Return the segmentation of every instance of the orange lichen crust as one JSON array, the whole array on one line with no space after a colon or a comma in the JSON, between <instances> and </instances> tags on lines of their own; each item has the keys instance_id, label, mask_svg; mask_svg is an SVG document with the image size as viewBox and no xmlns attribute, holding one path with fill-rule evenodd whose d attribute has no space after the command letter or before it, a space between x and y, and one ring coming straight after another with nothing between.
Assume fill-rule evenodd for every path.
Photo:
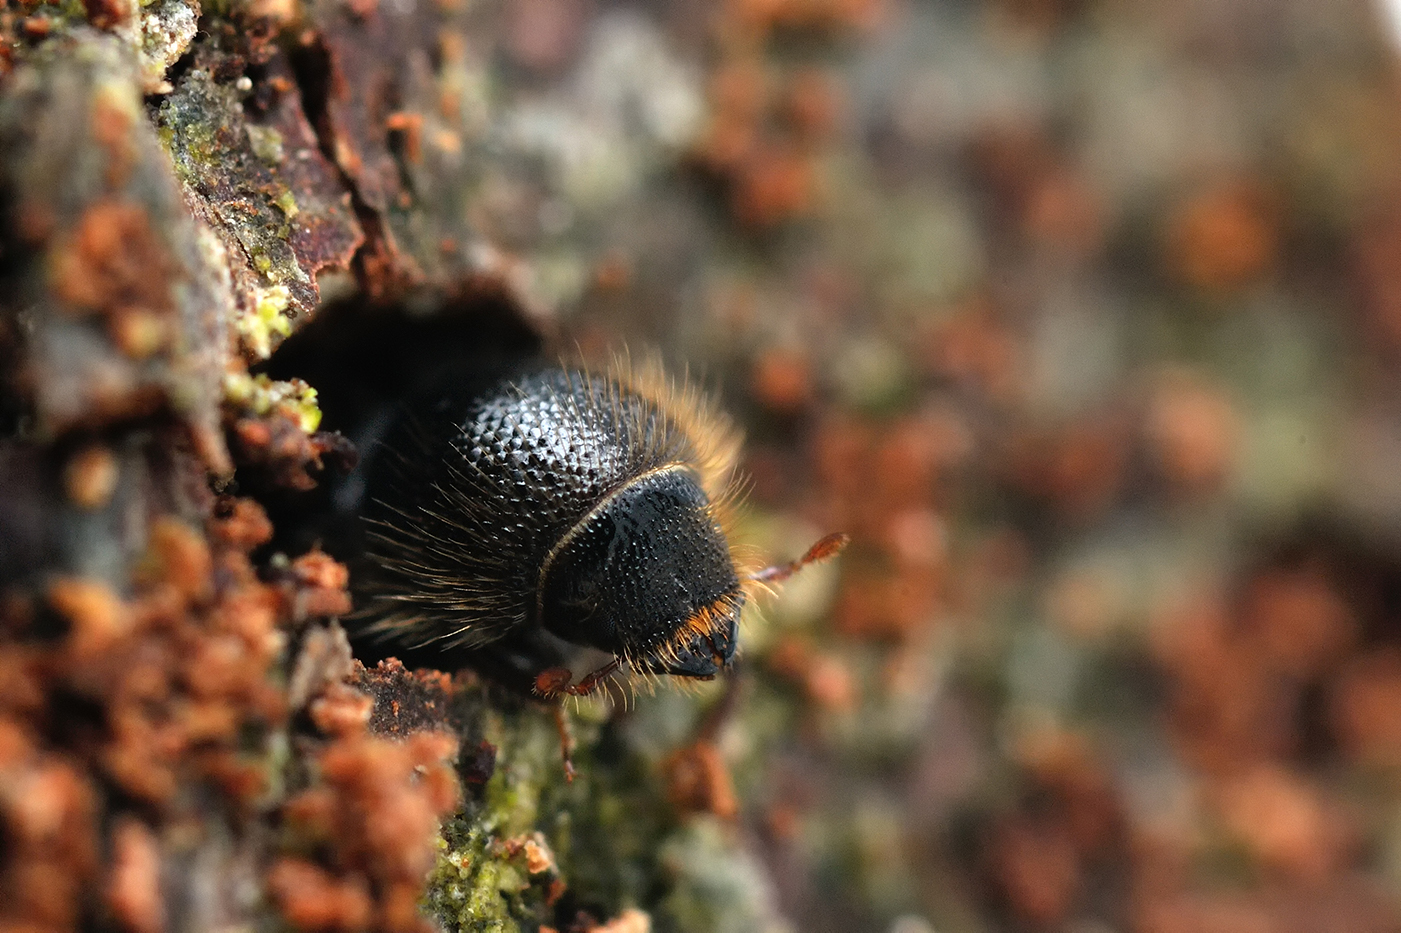
<instances>
[{"instance_id":1,"label":"orange lichen crust","mask_svg":"<svg viewBox=\"0 0 1401 933\"><path fill-rule=\"evenodd\" d=\"M386 736L406 736L420 730L442 728L447 719L452 699L459 685L447 674L430 669L408 670L398 659L388 659L367 670L357 667L353 682L361 689L368 690L375 699L368 726L373 733ZM475 679L470 672L464 672L458 677L471 683Z\"/></svg>"},{"instance_id":2,"label":"orange lichen crust","mask_svg":"<svg viewBox=\"0 0 1401 933\"><path fill-rule=\"evenodd\" d=\"M308 491L317 485L313 476L319 474L327 461L347 467L354 464L356 453L354 449L341 435L324 432L309 433L299 422L283 411L275 410L266 415L239 417L232 425L233 446L245 469L254 470L271 485Z\"/></svg>"},{"instance_id":3,"label":"orange lichen crust","mask_svg":"<svg viewBox=\"0 0 1401 933\"><path fill-rule=\"evenodd\" d=\"M417 732L402 741L372 736L367 729L372 700L348 687L337 684L313 716L322 728L333 730L333 739L314 757L316 774L310 786L290 799L282 809L286 835L286 853L270 874L270 890L286 920L302 930L351 930L430 931L434 928L416 910L426 876L434 864L439 820L456 807L459 788L450 763L457 753L457 740L442 732Z\"/></svg>"},{"instance_id":4,"label":"orange lichen crust","mask_svg":"<svg viewBox=\"0 0 1401 933\"><path fill-rule=\"evenodd\" d=\"M73 314L101 313L114 344L131 358L146 358L164 347L171 329L169 318L175 309L170 281L175 269L167 246L152 231L152 220L141 206L113 199L96 203L82 215L74 231L55 246L50 267L51 287L56 295Z\"/></svg>"},{"instance_id":5,"label":"orange lichen crust","mask_svg":"<svg viewBox=\"0 0 1401 933\"><path fill-rule=\"evenodd\" d=\"M259 750L263 740L286 721L287 703L270 675L284 647L277 625L291 591L259 582L245 553L264 536L249 532L251 504L243 503L209 522L209 539L195 526L173 517L156 518L129 597L96 578L55 577L39 596L12 592L0 609L0 812L10 843L0 864L0 918L36 929L70 929L107 912L135 932L159 929L163 911L156 854L176 844L164 834L170 827L199 816L198 787L217 793L235 822L252 814L269 789L271 775Z\"/></svg>"},{"instance_id":6,"label":"orange lichen crust","mask_svg":"<svg viewBox=\"0 0 1401 933\"><path fill-rule=\"evenodd\" d=\"M272 528L258 506L247 500L216 499L205 529L168 515L152 520L128 596L95 577L56 576L36 594L14 588L0 603L0 819L8 842L0 858L0 925L58 931L111 920L132 933L157 933L165 927L172 896L160 866L171 857L236 857L194 854L204 839L230 835L243 858L265 860L267 842L243 837L244 830L272 811L282 828L274 843L265 889L289 924L303 930L426 930L415 906L434 858L438 820L456 804L455 740L437 732L418 732L401 741L369 734L373 699L341 681L350 668L343 642L309 620L348 610L346 569L317 550L300 557L267 581L258 578L247 553L268 540ZM287 775L278 774L273 746L290 731L299 735L297 762ZM290 658L297 658L291 678L278 676ZM280 801L289 781L296 792Z\"/></svg>"}]
</instances>

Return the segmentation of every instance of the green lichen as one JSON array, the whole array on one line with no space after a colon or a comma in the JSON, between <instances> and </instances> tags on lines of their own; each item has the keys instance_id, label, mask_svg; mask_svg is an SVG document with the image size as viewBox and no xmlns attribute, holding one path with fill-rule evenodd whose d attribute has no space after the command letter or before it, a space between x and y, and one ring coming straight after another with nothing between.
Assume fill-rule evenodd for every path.
<instances>
[{"instance_id":1,"label":"green lichen","mask_svg":"<svg viewBox=\"0 0 1401 933\"><path fill-rule=\"evenodd\" d=\"M257 289L252 297L252 309L239 317L235 322L236 328L249 350L262 360L270 355L274 336L285 337L291 333L291 323L286 314L289 305L290 291L286 286L278 284L265 289Z\"/></svg>"},{"instance_id":2,"label":"green lichen","mask_svg":"<svg viewBox=\"0 0 1401 933\"><path fill-rule=\"evenodd\" d=\"M285 312L289 307L300 313L313 308L317 291L289 241L292 220L303 216L306 202L293 193L275 171L286 154L281 132L247 122L236 82L218 80L206 70L190 69L160 105L159 124L177 174L187 186L204 194L212 214L211 223L227 244L247 257L247 274L235 269L235 287L245 290L244 302L255 309L237 324L251 352L265 358L280 337L291 332ZM281 305L270 311L269 300Z\"/></svg>"},{"instance_id":3,"label":"green lichen","mask_svg":"<svg viewBox=\"0 0 1401 933\"><path fill-rule=\"evenodd\" d=\"M296 217L300 210L296 202L295 195L289 190L285 190L273 200L274 205L280 209L289 221Z\"/></svg>"},{"instance_id":4,"label":"green lichen","mask_svg":"<svg viewBox=\"0 0 1401 933\"><path fill-rule=\"evenodd\" d=\"M160 136L172 155L174 168L183 181L192 185L197 183L201 174L198 169L211 166L215 163L216 148L215 137L216 126L191 121L191 123L166 123L161 126Z\"/></svg>"},{"instance_id":5,"label":"green lichen","mask_svg":"<svg viewBox=\"0 0 1401 933\"><path fill-rule=\"evenodd\" d=\"M527 923L531 928L549 918L550 881L555 880L549 873L529 874L521 847L509 843L559 820L541 806L555 784L565 784L557 739L546 715L532 708L503 713L480 704L480 697L472 697L470 716L487 741L499 748L497 767L489 782L470 796L461 813L443 826L440 857L429 883L423 906L449 931L486 930L514 933ZM555 850L560 834L541 833L546 845Z\"/></svg>"},{"instance_id":6,"label":"green lichen","mask_svg":"<svg viewBox=\"0 0 1401 933\"><path fill-rule=\"evenodd\" d=\"M245 128L253 153L262 161L270 165L277 165L283 159L283 141L281 133L273 128L250 123Z\"/></svg>"},{"instance_id":7,"label":"green lichen","mask_svg":"<svg viewBox=\"0 0 1401 933\"><path fill-rule=\"evenodd\" d=\"M319 427L322 415L317 402L317 391L302 380L274 381L264 374L253 376L243 373L233 373L225 377L225 400L232 405L260 416L277 413L294 420L306 433L314 432Z\"/></svg>"},{"instance_id":8,"label":"green lichen","mask_svg":"<svg viewBox=\"0 0 1401 933\"><path fill-rule=\"evenodd\" d=\"M582 909L602 921L634 908L650 914L656 929L685 933L715 930L762 932L773 928L772 903L761 872L741 850L736 833L712 817L683 817L668 802L663 759L694 730L700 704L696 698L663 691L657 696L641 696L626 717L613 715L602 701L582 705L573 718L578 747L574 755L577 778L565 780L558 737L549 713L534 705L502 710L499 697L489 706L475 693L462 700L462 719L475 724L464 745L486 740L498 749L497 768L485 786L470 786L463 810L444 825L441 852L423 906L447 931L516 930L563 922ZM556 868L532 874L520 843L535 837L550 854Z\"/></svg>"},{"instance_id":9,"label":"green lichen","mask_svg":"<svg viewBox=\"0 0 1401 933\"><path fill-rule=\"evenodd\" d=\"M496 931L511 933L520 930L520 920L532 915L541 914L545 895L541 892L531 893L532 884L527 876L514 866L498 840L478 824L457 816L445 825L440 843L442 852L430 880L425 907L441 920L447 929Z\"/></svg>"}]
</instances>

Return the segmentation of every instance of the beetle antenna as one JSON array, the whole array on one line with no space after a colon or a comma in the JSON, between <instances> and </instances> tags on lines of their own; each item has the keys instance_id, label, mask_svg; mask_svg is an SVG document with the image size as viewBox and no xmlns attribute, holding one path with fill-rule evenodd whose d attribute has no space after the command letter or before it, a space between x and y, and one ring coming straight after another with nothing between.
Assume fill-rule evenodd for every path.
<instances>
[{"instance_id":1,"label":"beetle antenna","mask_svg":"<svg viewBox=\"0 0 1401 933\"><path fill-rule=\"evenodd\" d=\"M768 567L746 576L748 581L768 584L782 581L792 576L808 564L824 561L838 554L850 541L850 536L845 533L833 533L822 538L812 545L801 558L787 563Z\"/></svg>"}]
</instances>

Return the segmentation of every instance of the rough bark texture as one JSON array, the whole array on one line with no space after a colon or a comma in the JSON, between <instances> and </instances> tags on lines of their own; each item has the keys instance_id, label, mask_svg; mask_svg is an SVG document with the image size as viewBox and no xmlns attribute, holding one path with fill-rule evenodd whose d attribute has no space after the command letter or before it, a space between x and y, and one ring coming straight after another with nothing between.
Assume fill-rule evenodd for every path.
<instances>
[{"instance_id":1,"label":"rough bark texture","mask_svg":"<svg viewBox=\"0 0 1401 933\"><path fill-rule=\"evenodd\" d=\"M1396 51L1368 2L1196 0L247 0L20 0L0 8L0 920L4 930L493 929L987 933L998 931L1385 933L1401 928L1401 469L1401 111ZM603 357L626 339L707 372L750 437L744 460L754 491L741 534L781 561L830 530L854 535L840 564L811 568L747 620L740 694L666 692L573 712L578 780L567 784L550 711L461 674L355 662L335 619L348 611L347 569L314 546L329 534L299 517L348 455L335 405L395 398L417 367L555 348Z\"/></svg>"},{"instance_id":2,"label":"rough bark texture","mask_svg":"<svg viewBox=\"0 0 1401 933\"><path fill-rule=\"evenodd\" d=\"M518 333L545 323L502 247L501 222L536 237L529 202L492 212L488 189L527 167L499 106L488 99L487 72L498 13L485 4L136 4L116 2L7 9L0 72L0 268L6 438L0 450L0 815L0 915L8 928L169 930L256 929L499 929L648 922L635 907L671 887L659 853L681 826L666 800L657 760L616 724L603 754L597 710L578 717L580 781L565 783L556 728L546 707L487 692L471 675L414 674L393 663L365 671L332 618L349 610L345 568L318 551L249 558L275 534L259 504L235 488L291 495L310 488L342 441L321 433L315 388L249 372L333 298L373 310L459 308L464 351L493 334L486 307L515 318ZM543 203L550 183L534 177L513 194Z\"/></svg>"}]
</instances>

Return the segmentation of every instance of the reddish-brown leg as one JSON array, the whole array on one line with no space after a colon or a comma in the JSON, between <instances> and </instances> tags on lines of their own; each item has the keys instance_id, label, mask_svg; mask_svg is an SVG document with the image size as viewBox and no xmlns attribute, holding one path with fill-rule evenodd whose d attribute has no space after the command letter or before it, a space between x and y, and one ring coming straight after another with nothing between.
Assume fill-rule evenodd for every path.
<instances>
[{"instance_id":1,"label":"reddish-brown leg","mask_svg":"<svg viewBox=\"0 0 1401 933\"><path fill-rule=\"evenodd\" d=\"M534 685L535 693L541 697L550 698L559 696L567 692L573 674L568 668L558 667L545 670L536 675Z\"/></svg>"},{"instance_id":2,"label":"reddish-brown leg","mask_svg":"<svg viewBox=\"0 0 1401 933\"><path fill-rule=\"evenodd\" d=\"M623 661L619 658L615 658L607 664L583 678L579 683L566 688L566 692L575 696L584 696L592 693L599 683L620 668Z\"/></svg>"},{"instance_id":3,"label":"reddish-brown leg","mask_svg":"<svg viewBox=\"0 0 1401 933\"><path fill-rule=\"evenodd\" d=\"M535 679L535 692L546 699L556 699L565 695L584 696L594 691L600 682L612 674L621 666L622 659L617 658L583 678L578 684L571 684L572 672L566 668L550 668L538 674ZM572 755L575 748L575 741L569 726L566 711L562 705L555 705L553 711L554 719L560 740L566 780L572 782L576 773L572 760Z\"/></svg>"},{"instance_id":4,"label":"reddish-brown leg","mask_svg":"<svg viewBox=\"0 0 1401 933\"><path fill-rule=\"evenodd\" d=\"M850 537L844 533L834 533L824 537L811 546L801 558L788 563L769 567L750 575L747 579L752 581L768 583L779 582L790 577L807 565L833 557L849 543Z\"/></svg>"},{"instance_id":5,"label":"reddish-brown leg","mask_svg":"<svg viewBox=\"0 0 1401 933\"><path fill-rule=\"evenodd\" d=\"M572 755L576 745L563 706L554 706L554 720L559 735L566 781L572 783L577 773L572 761Z\"/></svg>"},{"instance_id":6,"label":"reddish-brown leg","mask_svg":"<svg viewBox=\"0 0 1401 933\"><path fill-rule=\"evenodd\" d=\"M564 695L585 696L593 692L600 682L616 671L622 665L622 659L616 658L601 668L587 675L578 684L570 684L573 674L569 669L561 667L549 668L536 675L534 688L536 693L542 697L553 698Z\"/></svg>"}]
</instances>

